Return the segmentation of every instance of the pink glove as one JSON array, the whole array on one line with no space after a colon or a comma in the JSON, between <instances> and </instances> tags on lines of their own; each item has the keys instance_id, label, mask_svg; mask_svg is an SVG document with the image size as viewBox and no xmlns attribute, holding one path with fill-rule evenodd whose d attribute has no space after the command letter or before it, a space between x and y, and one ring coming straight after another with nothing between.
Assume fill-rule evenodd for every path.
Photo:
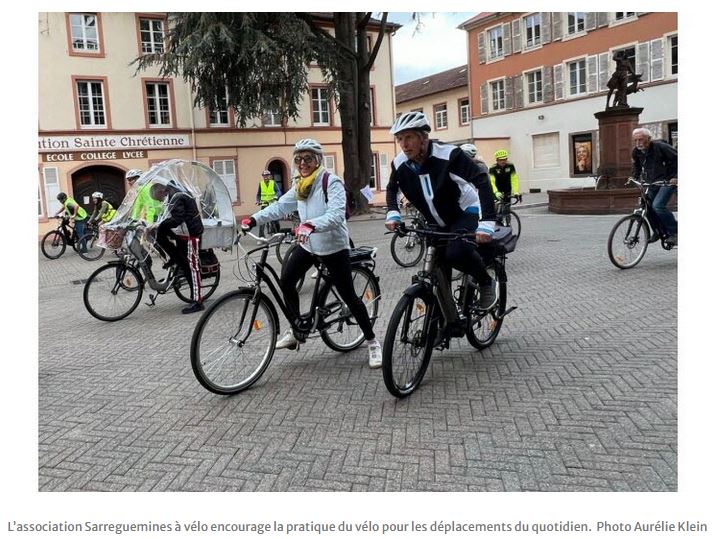
<instances>
[{"instance_id":1,"label":"pink glove","mask_svg":"<svg viewBox=\"0 0 716 539\"><path fill-rule=\"evenodd\" d=\"M253 217L250 217L242 219L241 224L241 229L244 231L248 231L256 225L256 222Z\"/></svg>"},{"instance_id":2,"label":"pink glove","mask_svg":"<svg viewBox=\"0 0 716 539\"><path fill-rule=\"evenodd\" d=\"M302 223L296 228L296 232L297 239L299 243L305 243L311 233L315 230L315 226L309 223Z\"/></svg>"}]
</instances>

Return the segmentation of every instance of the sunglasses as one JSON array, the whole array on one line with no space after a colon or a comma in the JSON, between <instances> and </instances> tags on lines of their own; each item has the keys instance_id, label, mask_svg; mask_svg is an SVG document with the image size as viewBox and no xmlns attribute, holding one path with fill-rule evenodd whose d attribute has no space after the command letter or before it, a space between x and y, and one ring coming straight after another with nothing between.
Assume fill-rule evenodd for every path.
<instances>
[{"instance_id":1,"label":"sunglasses","mask_svg":"<svg viewBox=\"0 0 716 539\"><path fill-rule=\"evenodd\" d=\"M294 164L299 165L303 162L303 163L307 164L311 164L314 160L315 159L313 155L310 155L306 156L302 156L304 157L298 156L294 157Z\"/></svg>"}]
</instances>

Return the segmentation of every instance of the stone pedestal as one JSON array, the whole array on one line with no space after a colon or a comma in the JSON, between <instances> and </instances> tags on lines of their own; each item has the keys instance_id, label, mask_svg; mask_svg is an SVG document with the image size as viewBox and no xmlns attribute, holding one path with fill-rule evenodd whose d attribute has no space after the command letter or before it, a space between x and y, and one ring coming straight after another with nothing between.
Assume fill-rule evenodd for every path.
<instances>
[{"instance_id":1,"label":"stone pedestal","mask_svg":"<svg viewBox=\"0 0 716 539\"><path fill-rule=\"evenodd\" d=\"M606 189L619 188L623 187L627 179L631 174L631 152L633 148L632 135L633 130L638 126L639 116L644 108L628 107L617 107L598 112L594 114L599 124L599 172L606 175L610 178L600 181L600 188Z\"/></svg>"}]
</instances>

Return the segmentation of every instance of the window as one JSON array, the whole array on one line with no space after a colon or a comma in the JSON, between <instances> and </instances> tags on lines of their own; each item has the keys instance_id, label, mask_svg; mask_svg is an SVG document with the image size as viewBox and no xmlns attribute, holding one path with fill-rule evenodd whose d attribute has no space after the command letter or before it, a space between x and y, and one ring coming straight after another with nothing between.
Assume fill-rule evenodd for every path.
<instances>
[{"instance_id":1,"label":"window","mask_svg":"<svg viewBox=\"0 0 716 539\"><path fill-rule=\"evenodd\" d=\"M225 93L222 97L217 97L214 101L214 105L210 107L209 116L209 126L229 126L228 96L228 89L226 89Z\"/></svg>"},{"instance_id":2,"label":"window","mask_svg":"<svg viewBox=\"0 0 716 539\"><path fill-rule=\"evenodd\" d=\"M670 63L670 74L674 75L678 74L678 35L673 36L669 37Z\"/></svg>"},{"instance_id":3,"label":"window","mask_svg":"<svg viewBox=\"0 0 716 539\"><path fill-rule=\"evenodd\" d=\"M541 69L536 71L530 72L525 75L527 87L527 103L532 104L542 102L543 98L542 79L542 73Z\"/></svg>"},{"instance_id":4,"label":"window","mask_svg":"<svg viewBox=\"0 0 716 539\"><path fill-rule=\"evenodd\" d=\"M530 48L535 47L541 44L541 14L534 14L523 18L524 26L525 48Z\"/></svg>"},{"instance_id":5,"label":"window","mask_svg":"<svg viewBox=\"0 0 716 539\"><path fill-rule=\"evenodd\" d=\"M498 26L488 31L488 57L490 60L498 58L504 56L503 47L503 31L502 26Z\"/></svg>"},{"instance_id":6,"label":"window","mask_svg":"<svg viewBox=\"0 0 716 539\"><path fill-rule=\"evenodd\" d=\"M270 111L265 113L262 117L262 122L264 127L281 127L282 123L281 113L277 111Z\"/></svg>"},{"instance_id":7,"label":"window","mask_svg":"<svg viewBox=\"0 0 716 539\"><path fill-rule=\"evenodd\" d=\"M312 117L313 121L313 125L330 125L330 118L328 94L327 88L312 88L311 91Z\"/></svg>"},{"instance_id":8,"label":"window","mask_svg":"<svg viewBox=\"0 0 716 539\"><path fill-rule=\"evenodd\" d=\"M44 186L45 198L47 202L47 215L50 216L58 212L61 206L56 197L60 190L59 185L58 168L54 167L43 167Z\"/></svg>"},{"instance_id":9,"label":"window","mask_svg":"<svg viewBox=\"0 0 716 539\"><path fill-rule=\"evenodd\" d=\"M460 122L461 125L465 125L469 123L470 119L470 110L469 99L465 98L458 101L459 106Z\"/></svg>"},{"instance_id":10,"label":"window","mask_svg":"<svg viewBox=\"0 0 716 539\"><path fill-rule=\"evenodd\" d=\"M635 12L615 12L614 15L614 20L616 21L620 21L635 17Z\"/></svg>"},{"instance_id":11,"label":"window","mask_svg":"<svg viewBox=\"0 0 716 539\"><path fill-rule=\"evenodd\" d=\"M160 53L164 52L164 21L161 19L147 18L140 18L139 23L140 31L141 53Z\"/></svg>"},{"instance_id":12,"label":"window","mask_svg":"<svg viewBox=\"0 0 716 539\"><path fill-rule=\"evenodd\" d=\"M102 128L107 127L105 111L103 88L102 82L98 81L92 81L76 80L76 86L80 127L89 128Z\"/></svg>"},{"instance_id":13,"label":"window","mask_svg":"<svg viewBox=\"0 0 716 539\"><path fill-rule=\"evenodd\" d=\"M171 125L170 103L169 96L169 85L166 83L148 82L145 87L146 91L148 122L150 127L166 127Z\"/></svg>"},{"instance_id":14,"label":"window","mask_svg":"<svg viewBox=\"0 0 716 539\"><path fill-rule=\"evenodd\" d=\"M238 201L238 196L236 182L235 165L233 159L222 159L212 161L212 168L222 180L229 192L232 202Z\"/></svg>"},{"instance_id":15,"label":"window","mask_svg":"<svg viewBox=\"0 0 716 539\"><path fill-rule=\"evenodd\" d=\"M633 70L635 69L636 61L636 48L634 47L630 47L623 49L618 49L623 52L624 52L626 60L628 60Z\"/></svg>"},{"instance_id":16,"label":"window","mask_svg":"<svg viewBox=\"0 0 716 539\"><path fill-rule=\"evenodd\" d=\"M533 135L533 165L535 169L555 168L560 166L559 149L559 133L546 133L548 134Z\"/></svg>"},{"instance_id":17,"label":"window","mask_svg":"<svg viewBox=\"0 0 716 539\"><path fill-rule=\"evenodd\" d=\"M569 79L569 95L573 96L586 93L586 59L568 63Z\"/></svg>"},{"instance_id":18,"label":"window","mask_svg":"<svg viewBox=\"0 0 716 539\"><path fill-rule=\"evenodd\" d=\"M335 162L335 156L331 154L324 154L324 160L323 165L325 169L334 174L336 173Z\"/></svg>"},{"instance_id":19,"label":"window","mask_svg":"<svg viewBox=\"0 0 716 539\"><path fill-rule=\"evenodd\" d=\"M69 14L70 22L72 49L78 52L99 52L99 43L97 19L96 14Z\"/></svg>"},{"instance_id":20,"label":"window","mask_svg":"<svg viewBox=\"0 0 716 539\"><path fill-rule=\"evenodd\" d=\"M370 124L371 126L375 125L375 109L374 111L375 103L375 98L374 96L375 88L371 87L369 93L369 100L370 100L369 104Z\"/></svg>"},{"instance_id":21,"label":"window","mask_svg":"<svg viewBox=\"0 0 716 539\"><path fill-rule=\"evenodd\" d=\"M434 119L434 124L436 129L445 129L448 127L447 114L447 106L444 102L433 107Z\"/></svg>"},{"instance_id":22,"label":"window","mask_svg":"<svg viewBox=\"0 0 716 539\"><path fill-rule=\"evenodd\" d=\"M585 12L567 12L567 34L570 35L585 31Z\"/></svg>"},{"instance_id":23,"label":"window","mask_svg":"<svg viewBox=\"0 0 716 539\"><path fill-rule=\"evenodd\" d=\"M374 189L376 188L377 174L378 167L377 164L378 155L376 153L372 153L371 166L369 182L369 186Z\"/></svg>"},{"instance_id":24,"label":"window","mask_svg":"<svg viewBox=\"0 0 716 539\"><path fill-rule=\"evenodd\" d=\"M492 111L497 111L505 109L505 80L499 80L490 83Z\"/></svg>"}]
</instances>

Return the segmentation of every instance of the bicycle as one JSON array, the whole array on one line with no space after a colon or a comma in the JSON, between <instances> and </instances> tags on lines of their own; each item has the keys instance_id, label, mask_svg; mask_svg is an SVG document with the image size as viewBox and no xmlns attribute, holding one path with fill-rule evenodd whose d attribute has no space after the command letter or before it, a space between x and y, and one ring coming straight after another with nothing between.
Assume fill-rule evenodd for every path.
<instances>
[{"instance_id":1,"label":"bicycle","mask_svg":"<svg viewBox=\"0 0 716 539\"><path fill-rule=\"evenodd\" d=\"M440 232L431 226L426 229L414 229L416 233L426 240L427 250L422 269L412 277L412 283L405 291L394 310L387 327L384 345L382 370L384 382L389 392L396 397L404 398L417 389L427 370L433 349L441 350L448 349L451 339L466 336L469 343L476 349L482 349L494 344L500 331L505 317L518 307L507 308L507 278L505 266L506 254L515 248L516 239L506 227L497 230L491 247L479 247L490 274L496 281L497 300L493 307L484 311L478 307L479 291L468 274L463 274L458 288L453 292L450 283L450 269L440 262L440 249L447 241L459 239L465 241L474 240L474 233Z\"/></svg>"},{"instance_id":2,"label":"bicycle","mask_svg":"<svg viewBox=\"0 0 716 539\"><path fill-rule=\"evenodd\" d=\"M283 240L277 243L275 248L276 256L280 264L282 264L288 252L295 243L296 236L295 235L295 229L300 223L300 218L298 212L294 211L288 217L291 221L291 226L288 228L282 228L277 231L285 234Z\"/></svg>"},{"instance_id":3,"label":"bicycle","mask_svg":"<svg viewBox=\"0 0 716 539\"><path fill-rule=\"evenodd\" d=\"M277 273L267 260L269 250L284 237L281 232L267 239L246 233L259 242L259 246L246 252L238 266L245 281L250 284L223 295L212 304L199 320L192 336L190 353L192 369L199 383L209 391L224 395L236 394L249 388L264 374L272 359L280 329L276 306L264 290L266 286L299 340L305 340L308 336L317 332L326 345L337 351L346 352L358 348L365 339L362 331L331 283L330 275L322 262L318 264L318 274L308 312L295 318L284 302ZM379 278L374 274L376 248L362 247L350 251L354 287L358 296L365 302L372 325L377 320L380 298ZM254 262L250 256L259 252L259 260ZM243 262L245 272L240 269Z\"/></svg>"},{"instance_id":4,"label":"bicycle","mask_svg":"<svg viewBox=\"0 0 716 539\"><path fill-rule=\"evenodd\" d=\"M120 259L111 261L94 271L86 281L83 291L83 302L88 312L97 319L109 322L121 320L131 314L138 307L146 284L156 293L150 294L148 306L154 306L157 297L173 290L179 299L187 303L192 301L189 283L176 266L171 266L163 279L157 279L153 273L150 253L153 248L150 243L145 242L146 229L144 225L140 224L127 228L121 249L116 252ZM209 298L218 287L220 278L220 267L218 263L211 266L201 266L201 287L203 300Z\"/></svg>"},{"instance_id":5,"label":"bicycle","mask_svg":"<svg viewBox=\"0 0 716 539\"><path fill-rule=\"evenodd\" d=\"M668 185L669 181L657 181L650 183L642 182L630 177L626 184L634 183L640 190L637 205L632 214L623 217L615 224L610 232L608 240L608 255L611 262L620 269L627 269L635 267L644 257L649 244L660 240L662 248L668 251L674 248L673 244L667 241L668 234L653 209L647 193L650 186L661 186Z\"/></svg>"},{"instance_id":6,"label":"bicycle","mask_svg":"<svg viewBox=\"0 0 716 539\"><path fill-rule=\"evenodd\" d=\"M521 231L521 222L516 212L511 209L512 205L522 201L521 195L512 195L506 200L498 200L496 203L496 214L497 212L496 224L511 228L514 235L519 238Z\"/></svg>"},{"instance_id":7,"label":"bicycle","mask_svg":"<svg viewBox=\"0 0 716 539\"><path fill-rule=\"evenodd\" d=\"M270 236L279 232L280 225L278 221L270 221L269 223L263 224L259 226L259 236L263 237ZM259 204L261 211L267 207L271 204L275 203L279 199L275 199L270 201L261 201Z\"/></svg>"},{"instance_id":8,"label":"bicycle","mask_svg":"<svg viewBox=\"0 0 716 539\"><path fill-rule=\"evenodd\" d=\"M85 252L79 251L78 254L84 259L90 261L97 260L103 256L105 252L105 248L100 245L98 241L99 237L99 228L97 224L88 224L86 226L87 231L79 241L80 246L84 242L86 250Z\"/></svg>"},{"instance_id":9,"label":"bicycle","mask_svg":"<svg viewBox=\"0 0 716 539\"><path fill-rule=\"evenodd\" d=\"M412 204L406 203L407 216L412 222L412 226L402 231L401 227L395 232L390 245L391 254L396 263L403 267L411 267L417 265L424 255L425 249L425 241L422 236L412 231L413 228L425 229L428 223Z\"/></svg>"},{"instance_id":10,"label":"bicycle","mask_svg":"<svg viewBox=\"0 0 716 539\"><path fill-rule=\"evenodd\" d=\"M89 261L95 260L102 256L104 249L98 256L97 248L95 248L96 234L96 230L90 230L83 235L82 238L78 238L76 231L68 216L53 216L52 219L59 219L60 221L56 229L48 232L44 235L40 243L41 251L46 258L53 260L59 258L65 251L68 245L79 254L80 257ZM79 250L79 245L85 242L87 252L83 252Z\"/></svg>"}]
</instances>

